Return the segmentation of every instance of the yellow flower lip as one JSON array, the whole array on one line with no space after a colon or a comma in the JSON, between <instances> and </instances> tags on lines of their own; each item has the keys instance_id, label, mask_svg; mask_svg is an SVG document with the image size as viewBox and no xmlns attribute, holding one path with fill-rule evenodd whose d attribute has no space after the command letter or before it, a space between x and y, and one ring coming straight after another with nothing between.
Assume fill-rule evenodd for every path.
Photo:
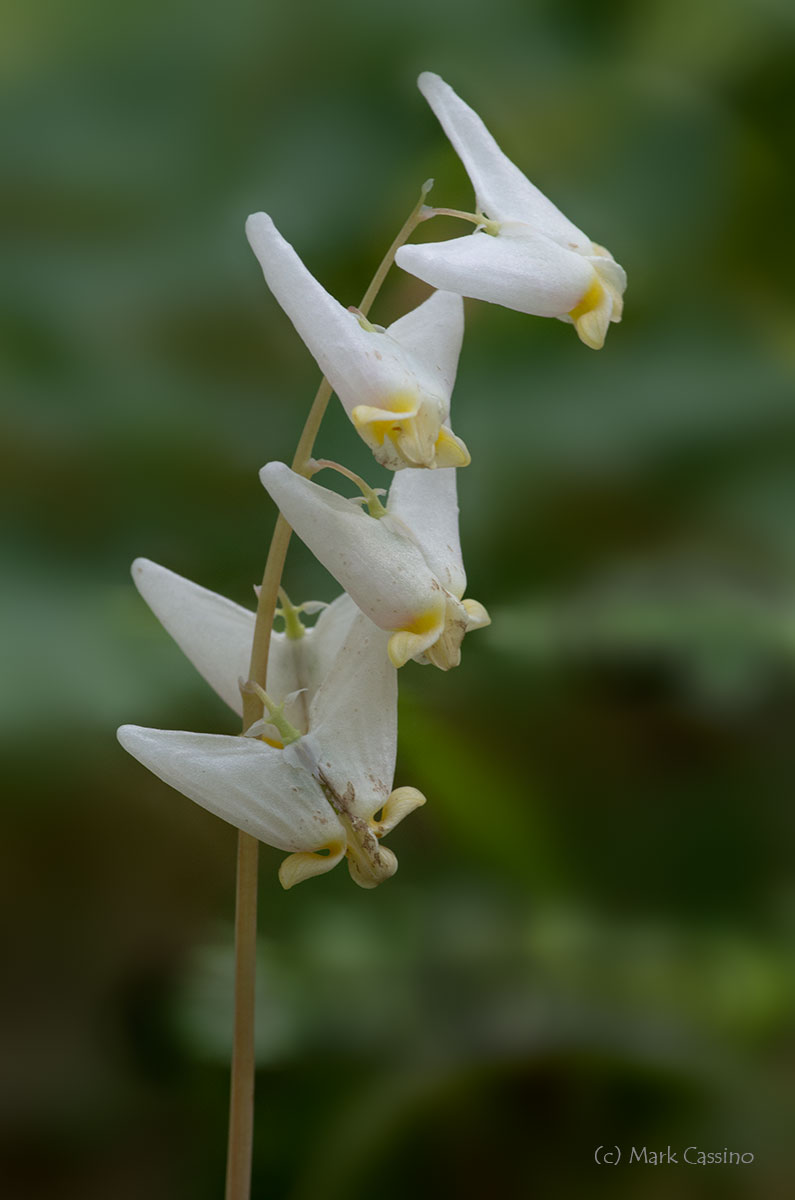
<instances>
[{"instance_id":1,"label":"yellow flower lip","mask_svg":"<svg viewBox=\"0 0 795 1200\"><path fill-rule=\"evenodd\" d=\"M594 272L593 280L579 302L568 314L573 322L580 340L592 349L601 349L604 344L608 320L601 319L607 297L597 274Z\"/></svg>"},{"instance_id":2,"label":"yellow flower lip","mask_svg":"<svg viewBox=\"0 0 795 1200\"><path fill-rule=\"evenodd\" d=\"M414 618L409 624L404 627L404 631L416 635L423 635L430 632L437 627L440 619L440 614L438 605Z\"/></svg>"},{"instance_id":3,"label":"yellow flower lip","mask_svg":"<svg viewBox=\"0 0 795 1200\"><path fill-rule=\"evenodd\" d=\"M439 601L432 607L417 615L399 630L395 631L389 641L387 649L390 660L396 668L400 668L411 658L424 652L437 641L444 631L445 619L445 605L440 592Z\"/></svg>"},{"instance_id":4,"label":"yellow flower lip","mask_svg":"<svg viewBox=\"0 0 795 1200\"><path fill-rule=\"evenodd\" d=\"M604 344L609 324L621 320L623 305L622 295L610 277L610 267L613 263L612 257L601 247L594 245L592 249L595 257L606 260L603 267L599 262L593 264L593 279L577 305L567 314L574 324L578 335L583 343L593 349L601 349Z\"/></svg>"},{"instance_id":5,"label":"yellow flower lip","mask_svg":"<svg viewBox=\"0 0 795 1200\"><path fill-rule=\"evenodd\" d=\"M471 461L471 456L467 448L462 441L455 436L448 428L442 427L435 443L435 464L437 468L453 467L458 468L468 466Z\"/></svg>"},{"instance_id":6,"label":"yellow flower lip","mask_svg":"<svg viewBox=\"0 0 795 1200\"><path fill-rule=\"evenodd\" d=\"M384 406L358 405L351 410L351 418L358 433L371 448L377 460L391 469L424 467L429 468L466 466L471 460L466 445L441 423L445 405L438 397L424 398L414 394L400 392L387 399Z\"/></svg>"},{"instance_id":7,"label":"yellow flower lip","mask_svg":"<svg viewBox=\"0 0 795 1200\"><path fill-rule=\"evenodd\" d=\"M469 599L459 600L453 595L445 591L442 605L427 610L391 636L388 645L389 657L395 667L400 668L411 658L427 661L442 670L446 671L458 665L461 657L461 642L468 631L488 625L490 621L487 611L479 602Z\"/></svg>"}]
</instances>

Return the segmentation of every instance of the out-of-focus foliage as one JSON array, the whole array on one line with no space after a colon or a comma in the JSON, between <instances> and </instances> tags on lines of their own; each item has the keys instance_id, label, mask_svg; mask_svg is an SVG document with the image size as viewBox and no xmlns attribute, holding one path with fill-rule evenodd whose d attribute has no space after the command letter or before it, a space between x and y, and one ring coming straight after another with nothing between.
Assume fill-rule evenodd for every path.
<instances>
[{"instance_id":1,"label":"out-of-focus foliage","mask_svg":"<svg viewBox=\"0 0 795 1200\"><path fill-rule=\"evenodd\" d=\"M494 626L468 639L454 676L410 665L402 672L400 783L422 787L430 803L389 839L401 859L399 876L371 895L332 875L281 894L274 851L263 851L258 1107L254 1194L296 1197L540 1195L774 1197L790 1191L792 1102L784 1061L791 1042L793 889L791 866L795 624L795 253L789 214L795 182L795 16L785 0L654 0L642 5L553 0L319 5L145 3L118 7L74 0L69 5L11 4L0 51L4 106L0 297L3 331L3 697L5 784L4 1192L30 1200L217 1197L223 1183L235 834L145 774L112 740L120 721L222 731L235 726L136 597L127 565L140 552L244 603L261 572L274 512L255 474L267 459L290 457L316 382L316 369L267 291L241 231L246 213L265 208L332 293L353 304L428 175L436 203L468 208L470 184L413 83L420 69L437 70L480 112L514 161L629 271L625 320L594 355L563 325L469 303L454 419L474 458L459 480L469 591L493 610ZM753 1167L596 1169L592 1153L599 1143L752 1150ZM319 450L386 484L336 408L323 428ZM297 545L287 566L290 595L331 599L334 585ZM427 294L417 282L395 271L372 317L385 324ZM459 228L439 219L422 236L451 236Z\"/></svg>"}]
</instances>

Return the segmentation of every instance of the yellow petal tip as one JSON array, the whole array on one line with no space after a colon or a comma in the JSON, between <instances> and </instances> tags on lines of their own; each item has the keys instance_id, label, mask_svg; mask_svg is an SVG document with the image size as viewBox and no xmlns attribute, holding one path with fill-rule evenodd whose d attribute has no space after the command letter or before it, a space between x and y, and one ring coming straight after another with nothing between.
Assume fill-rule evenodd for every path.
<instances>
[{"instance_id":1,"label":"yellow petal tip","mask_svg":"<svg viewBox=\"0 0 795 1200\"><path fill-rule=\"evenodd\" d=\"M345 845L341 843L335 843L325 848L329 851L326 855L313 851L297 852L290 855L282 861L278 873L279 880L284 890L288 890L297 884L313 876L325 873L333 868L341 859L345 851Z\"/></svg>"}]
</instances>

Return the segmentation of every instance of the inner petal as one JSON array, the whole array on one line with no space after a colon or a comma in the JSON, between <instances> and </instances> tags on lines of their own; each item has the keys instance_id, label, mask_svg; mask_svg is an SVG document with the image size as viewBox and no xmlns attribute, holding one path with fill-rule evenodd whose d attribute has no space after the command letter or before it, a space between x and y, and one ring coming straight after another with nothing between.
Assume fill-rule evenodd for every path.
<instances>
[{"instance_id":1,"label":"inner petal","mask_svg":"<svg viewBox=\"0 0 795 1200\"><path fill-rule=\"evenodd\" d=\"M371 448L377 461L393 470L405 467L433 467L441 465L465 465L468 458L466 450L453 435L446 437L441 434L446 406L439 397L415 392L397 392L386 398L382 406L357 405L351 412L351 418L359 434ZM455 464L449 461L452 454L455 458Z\"/></svg>"}]
</instances>

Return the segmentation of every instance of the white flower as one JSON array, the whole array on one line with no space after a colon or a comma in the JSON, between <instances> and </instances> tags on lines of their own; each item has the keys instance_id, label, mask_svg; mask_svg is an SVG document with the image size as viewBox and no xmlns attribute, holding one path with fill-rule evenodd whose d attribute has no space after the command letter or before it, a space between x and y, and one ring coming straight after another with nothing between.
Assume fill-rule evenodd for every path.
<instances>
[{"instance_id":1,"label":"white flower","mask_svg":"<svg viewBox=\"0 0 795 1200\"><path fill-rule=\"evenodd\" d=\"M121 744L154 774L209 811L268 844L290 852L278 872L286 889L311 876L328 871L346 855L352 878L363 887L373 887L396 872L395 854L380 845L379 839L425 799L414 788L391 789L396 753L396 674L385 653L386 637L343 596L322 613L315 627L297 639L274 633L268 679L273 713L285 741L259 739L254 726L247 737L149 729L127 724L117 732ZM146 560L137 560L133 570L139 589L194 664L220 694L238 711L237 680L243 660L246 674L254 614ZM303 728L290 729L284 715L292 709ZM303 686L303 710L298 698L280 691Z\"/></svg>"},{"instance_id":2,"label":"white flower","mask_svg":"<svg viewBox=\"0 0 795 1200\"><path fill-rule=\"evenodd\" d=\"M361 506L293 472L283 463L271 462L260 471L261 480L292 528L374 623L390 633L388 655L397 668L412 658L446 670L459 664L461 644L466 631L489 624L487 612L476 600L462 599L466 583L459 542L455 470L404 471L393 477L386 514L379 518L368 515Z\"/></svg>"},{"instance_id":3,"label":"white flower","mask_svg":"<svg viewBox=\"0 0 795 1200\"><path fill-rule=\"evenodd\" d=\"M340 399L353 424L379 463L394 471L407 467L467 466L471 458L463 442L446 426L463 335L463 304L459 295L440 291L384 330L339 304L308 271L292 247L281 236L268 215L259 212L247 218L246 234L272 291Z\"/></svg>"},{"instance_id":4,"label":"white flower","mask_svg":"<svg viewBox=\"0 0 795 1200\"><path fill-rule=\"evenodd\" d=\"M462 161L474 187L478 212L484 214L483 226L470 236L437 243L401 246L396 255L398 265L432 285L531 314L555 317L573 323L581 340L592 349L602 348L610 321L620 321L627 276L606 249L595 244L551 203L502 152L480 118L438 75L422 73L417 82Z\"/></svg>"}]
</instances>

